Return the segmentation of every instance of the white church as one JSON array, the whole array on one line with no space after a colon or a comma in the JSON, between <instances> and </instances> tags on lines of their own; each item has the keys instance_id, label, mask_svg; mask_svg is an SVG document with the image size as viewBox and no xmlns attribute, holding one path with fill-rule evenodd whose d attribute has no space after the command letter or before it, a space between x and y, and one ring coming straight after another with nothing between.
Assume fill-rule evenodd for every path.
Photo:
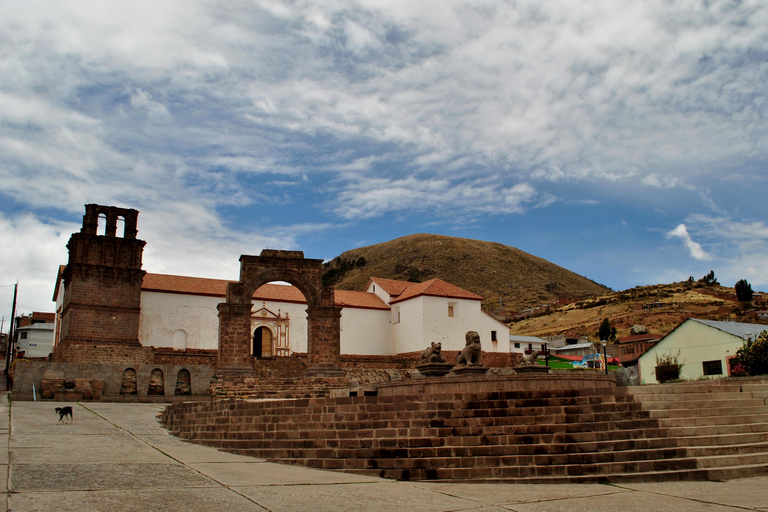
<instances>
[{"instance_id":1,"label":"white church","mask_svg":"<svg viewBox=\"0 0 768 512\"><path fill-rule=\"evenodd\" d=\"M481 296L439 279L418 283L371 277L364 291L335 290L335 304L341 307L341 353L360 355L392 355L423 350L433 342L440 342L444 350L460 350L465 345L465 333L472 330L479 333L484 352L510 352L509 327L481 310ZM218 350L218 304L225 301L227 280L146 273L141 289L141 307L139 323L139 340L143 346L185 351L189 349ZM253 334L252 353L257 358L287 357L294 353L307 353L307 303L301 291L294 286L270 283L262 286L253 294L251 330ZM61 266L54 294L58 321L63 304L64 285Z\"/></svg>"}]
</instances>

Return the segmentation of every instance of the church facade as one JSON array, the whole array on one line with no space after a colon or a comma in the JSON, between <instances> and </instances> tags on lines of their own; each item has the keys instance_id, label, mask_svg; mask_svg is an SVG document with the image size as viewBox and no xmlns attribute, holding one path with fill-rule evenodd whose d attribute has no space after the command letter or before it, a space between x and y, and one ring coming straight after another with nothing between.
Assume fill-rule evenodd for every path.
<instances>
[{"instance_id":1,"label":"church facade","mask_svg":"<svg viewBox=\"0 0 768 512\"><path fill-rule=\"evenodd\" d=\"M90 343L91 348L108 345L124 350L156 348L182 353L186 351L221 351L221 312L233 281L149 273L141 269L141 251L145 242L135 239L137 211L87 204L83 231L74 235L70 245L70 263L60 268L54 292L57 316L54 354L61 353L74 362L82 344ZM332 307L340 311L339 332L340 354L391 355L420 351L433 343L441 343L444 350L460 350L464 345L466 331L477 331L486 352L510 352L508 327L481 310L481 296L439 279L416 283L372 277L363 291L332 290ZM270 359L311 352L308 299L297 286L269 282L256 288L250 303L249 353L255 359ZM126 230L122 238L115 232L116 219L125 219ZM102 236L99 222L107 222Z\"/></svg>"},{"instance_id":2,"label":"church facade","mask_svg":"<svg viewBox=\"0 0 768 512\"><path fill-rule=\"evenodd\" d=\"M481 310L479 296L439 279L416 283L371 277L365 291L335 290L335 302L341 309L340 349L342 354L373 355L391 355L422 350L434 342L440 342L445 350L459 350L463 347L465 331L473 330L480 334L484 351L509 351L508 327ZM141 284L138 341L144 347L168 348L182 352L189 350L218 350L218 305L224 301L228 281L195 277L146 273ZM251 355L256 358L277 358L307 352L308 329L306 300L298 288L289 285L268 283L260 287L253 296L251 318ZM56 311L61 312L66 291L62 276L63 266L55 288Z\"/></svg>"}]
</instances>

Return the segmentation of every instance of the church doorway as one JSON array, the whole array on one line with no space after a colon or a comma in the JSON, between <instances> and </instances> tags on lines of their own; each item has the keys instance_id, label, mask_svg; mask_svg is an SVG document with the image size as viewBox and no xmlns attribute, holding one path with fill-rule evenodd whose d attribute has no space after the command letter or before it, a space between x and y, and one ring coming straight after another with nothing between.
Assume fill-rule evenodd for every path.
<instances>
[{"instance_id":1,"label":"church doorway","mask_svg":"<svg viewBox=\"0 0 768 512\"><path fill-rule=\"evenodd\" d=\"M253 356L257 358L273 358L273 337L272 332L269 328L262 326L255 329L253 337Z\"/></svg>"}]
</instances>

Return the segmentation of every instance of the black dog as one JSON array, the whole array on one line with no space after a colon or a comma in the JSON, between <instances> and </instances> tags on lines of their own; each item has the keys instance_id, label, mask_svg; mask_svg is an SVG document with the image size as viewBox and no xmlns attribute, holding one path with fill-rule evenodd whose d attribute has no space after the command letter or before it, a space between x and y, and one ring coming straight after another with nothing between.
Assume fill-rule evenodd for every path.
<instances>
[{"instance_id":1,"label":"black dog","mask_svg":"<svg viewBox=\"0 0 768 512\"><path fill-rule=\"evenodd\" d=\"M59 407L55 408L55 410L60 416L59 422L60 422L68 415L70 419L70 423L73 419L73 410L71 406L66 406L64 407Z\"/></svg>"}]
</instances>

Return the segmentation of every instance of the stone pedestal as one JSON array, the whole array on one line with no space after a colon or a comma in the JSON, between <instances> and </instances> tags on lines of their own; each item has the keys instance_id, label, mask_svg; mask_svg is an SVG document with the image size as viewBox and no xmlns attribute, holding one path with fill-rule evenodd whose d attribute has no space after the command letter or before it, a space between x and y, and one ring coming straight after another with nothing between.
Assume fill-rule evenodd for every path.
<instances>
[{"instance_id":1,"label":"stone pedestal","mask_svg":"<svg viewBox=\"0 0 768 512\"><path fill-rule=\"evenodd\" d=\"M550 372L550 368L548 366L544 366L536 364L537 365L519 365L512 368L517 373L542 373L546 374Z\"/></svg>"},{"instance_id":2,"label":"stone pedestal","mask_svg":"<svg viewBox=\"0 0 768 512\"><path fill-rule=\"evenodd\" d=\"M453 368L453 373L457 375L482 375L488 372L488 367L477 365L458 365Z\"/></svg>"},{"instance_id":3,"label":"stone pedestal","mask_svg":"<svg viewBox=\"0 0 768 512\"><path fill-rule=\"evenodd\" d=\"M450 363L424 363L416 365L416 369L423 375L428 377L437 376L442 376L450 372L454 365Z\"/></svg>"}]
</instances>

